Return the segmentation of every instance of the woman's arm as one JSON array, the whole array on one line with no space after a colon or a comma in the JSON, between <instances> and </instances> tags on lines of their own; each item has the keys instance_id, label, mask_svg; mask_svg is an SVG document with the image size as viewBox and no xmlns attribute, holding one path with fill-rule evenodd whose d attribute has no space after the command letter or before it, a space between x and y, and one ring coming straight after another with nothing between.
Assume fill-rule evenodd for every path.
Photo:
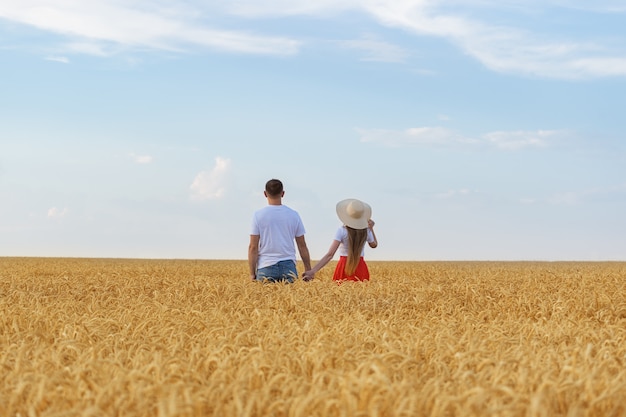
<instances>
[{"instance_id":1,"label":"woman's arm","mask_svg":"<svg viewBox=\"0 0 626 417\"><path fill-rule=\"evenodd\" d=\"M333 240L330 247L328 251L316 264L311 270L305 271L304 276L306 280L313 279L314 275L326 265L334 256L340 244L341 241Z\"/></svg>"},{"instance_id":2,"label":"woman's arm","mask_svg":"<svg viewBox=\"0 0 626 417\"><path fill-rule=\"evenodd\" d=\"M378 245L377 237L376 236L373 228L374 228L375 223L373 220L369 219L368 222L368 227L370 230L374 238L374 241L372 242L368 242L369 246L372 248L376 248Z\"/></svg>"}]
</instances>

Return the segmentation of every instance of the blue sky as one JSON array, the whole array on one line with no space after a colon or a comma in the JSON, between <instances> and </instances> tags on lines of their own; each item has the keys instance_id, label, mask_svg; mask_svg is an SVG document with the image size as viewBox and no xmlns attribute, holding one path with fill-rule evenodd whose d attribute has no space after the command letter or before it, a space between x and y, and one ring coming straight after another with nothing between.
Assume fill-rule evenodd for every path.
<instances>
[{"instance_id":1,"label":"blue sky","mask_svg":"<svg viewBox=\"0 0 626 417\"><path fill-rule=\"evenodd\" d=\"M2 0L0 12L0 256L42 256L246 259L251 213L266 204L262 194L266 180L276 177L285 182L285 203L299 211L307 229L307 240L314 260L324 255L339 224L333 208L343 198L359 198L372 205L380 247L365 252L370 260L626 260L626 6L623 1L525 0L381 0L285 1Z\"/></svg>"}]
</instances>

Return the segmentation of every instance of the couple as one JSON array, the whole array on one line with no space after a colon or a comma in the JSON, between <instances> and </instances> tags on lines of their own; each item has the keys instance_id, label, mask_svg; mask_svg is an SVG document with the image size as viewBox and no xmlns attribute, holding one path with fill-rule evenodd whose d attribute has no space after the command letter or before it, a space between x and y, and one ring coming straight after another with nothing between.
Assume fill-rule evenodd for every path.
<instances>
[{"instance_id":1,"label":"couple","mask_svg":"<svg viewBox=\"0 0 626 417\"><path fill-rule=\"evenodd\" d=\"M303 275L303 280L308 281L331 260L339 248L340 258L333 276L333 280L339 282L346 280L355 281L369 280L369 272L363 257L366 241L372 249L377 247L378 243L373 229L374 223L371 219L371 206L358 200L350 199L340 201L337 205L337 214L343 225L338 230L328 251L312 269L309 252L304 237L305 231L301 218L297 212L281 203L284 193L282 181L272 178L266 184L264 193L269 205L256 211L253 216L248 253L248 259L251 281L285 282L292 283L298 276L296 268L296 258L294 238L306 270Z\"/></svg>"}]
</instances>

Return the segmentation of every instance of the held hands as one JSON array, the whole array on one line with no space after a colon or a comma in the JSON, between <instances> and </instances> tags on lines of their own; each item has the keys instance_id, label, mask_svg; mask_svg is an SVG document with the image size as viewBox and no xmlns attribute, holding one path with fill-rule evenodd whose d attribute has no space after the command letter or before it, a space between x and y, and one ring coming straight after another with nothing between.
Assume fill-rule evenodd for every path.
<instances>
[{"instance_id":1,"label":"held hands","mask_svg":"<svg viewBox=\"0 0 626 417\"><path fill-rule=\"evenodd\" d=\"M333 248L331 245L331 250L323 259L322 264L318 263L317 267L318 271L330 260L337 249L339 242L335 242L336 244ZM315 272L312 270L306 270L302 275L302 281L308 282L314 279ZM374 233L373 230L375 223L372 219L368 219L368 228ZM377 242L374 234L374 243L373 241L370 245L373 248L377 246Z\"/></svg>"}]
</instances>

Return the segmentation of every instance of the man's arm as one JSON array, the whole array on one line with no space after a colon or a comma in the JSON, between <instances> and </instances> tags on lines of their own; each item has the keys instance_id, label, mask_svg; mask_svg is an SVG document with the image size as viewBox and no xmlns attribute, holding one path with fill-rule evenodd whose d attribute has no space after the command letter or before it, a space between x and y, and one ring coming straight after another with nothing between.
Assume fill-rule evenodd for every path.
<instances>
[{"instance_id":1,"label":"man's arm","mask_svg":"<svg viewBox=\"0 0 626 417\"><path fill-rule=\"evenodd\" d=\"M306 243L304 235L295 238L299 253L303 262L305 270L310 270L311 268L311 264L309 251L307 246Z\"/></svg>"},{"instance_id":2,"label":"man's arm","mask_svg":"<svg viewBox=\"0 0 626 417\"><path fill-rule=\"evenodd\" d=\"M250 241L248 251L248 261L249 265L250 277L251 281L256 281L256 275L258 260L258 251L259 245L260 235L250 235Z\"/></svg>"}]
</instances>

